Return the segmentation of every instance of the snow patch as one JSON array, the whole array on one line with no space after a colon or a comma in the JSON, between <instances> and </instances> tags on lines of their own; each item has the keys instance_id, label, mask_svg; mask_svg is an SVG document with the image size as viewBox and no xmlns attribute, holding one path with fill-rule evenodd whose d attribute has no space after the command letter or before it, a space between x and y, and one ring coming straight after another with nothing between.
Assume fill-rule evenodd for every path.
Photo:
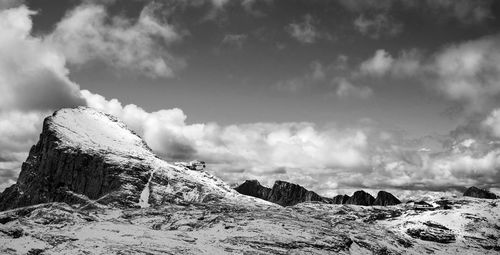
<instances>
[{"instance_id":1,"label":"snow patch","mask_svg":"<svg viewBox=\"0 0 500 255\"><path fill-rule=\"evenodd\" d=\"M139 202L139 206L142 208L145 208L150 207L149 201L149 197L151 192L150 188L150 184L154 175L154 173L159 169L157 168L156 168L152 170L149 178L147 183L146 183L145 187L141 193Z\"/></svg>"}]
</instances>

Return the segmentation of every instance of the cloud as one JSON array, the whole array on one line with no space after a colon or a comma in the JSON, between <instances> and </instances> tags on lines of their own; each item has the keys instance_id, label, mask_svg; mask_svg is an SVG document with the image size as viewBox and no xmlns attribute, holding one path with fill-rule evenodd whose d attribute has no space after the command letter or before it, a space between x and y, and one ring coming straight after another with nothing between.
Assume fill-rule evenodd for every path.
<instances>
[{"instance_id":1,"label":"cloud","mask_svg":"<svg viewBox=\"0 0 500 255\"><path fill-rule=\"evenodd\" d=\"M371 88L367 87L359 87L355 86L349 82L349 81L344 78L341 78L336 81L337 85L338 83L336 92L337 96L342 98L347 97L356 97L364 99L368 98L373 95L373 91Z\"/></svg>"},{"instance_id":2,"label":"cloud","mask_svg":"<svg viewBox=\"0 0 500 255\"><path fill-rule=\"evenodd\" d=\"M297 92L325 82L329 71L329 67L325 67L321 62L317 61L310 62L309 69L306 73L300 76L285 80L280 81L276 83L273 87L278 90L282 91L293 92Z\"/></svg>"},{"instance_id":3,"label":"cloud","mask_svg":"<svg viewBox=\"0 0 500 255\"><path fill-rule=\"evenodd\" d=\"M352 129L317 129L312 123L259 123L223 126L213 123L186 124L186 114L179 109L163 110L149 113L134 105L123 106L116 100L107 100L101 96L87 91L82 92L89 106L114 115L122 119L132 128L141 135L154 151L173 160L198 158L217 166L213 169L220 175L235 181L241 181L244 176L240 173L234 173L233 169L244 169L247 176L251 175L255 177L280 168L288 168L287 172L301 171L300 176L306 176L319 169L343 167L348 168L357 168L365 166L367 162L363 154L367 144L367 136L362 130ZM274 174L283 174L283 171L278 171Z\"/></svg>"},{"instance_id":4,"label":"cloud","mask_svg":"<svg viewBox=\"0 0 500 255\"><path fill-rule=\"evenodd\" d=\"M449 46L435 55L428 67L431 74L430 78L433 83L435 88L448 98L452 100L464 103L465 107L468 112L478 112L484 109L487 104L491 103L500 92L500 86L498 86L500 79L500 49L498 46L500 43L500 35L485 37L467 42Z\"/></svg>"},{"instance_id":5,"label":"cloud","mask_svg":"<svg viewBox=\"0 0 500 255\"><path fill-rule=\"evenodd\" d=\"M495 109L483 120L482 124L493 137L500 138L500 109Z\"/></svg>"},{"instance_id":6,"label":"cloud","mask_svg":"<svg viewBox=\"0 0 500 255\"><path fill-rule=\"evenodd\" d=\"M466 0L441 0L437 1L431 0L424 1L420 1L424 4L427 5L428 9L432 10L435 15L439 15L442 17L454 18L456 20L464 24L479 24L493 18L492 11L491 13L493 1L491 0L478 0L474 1Z\"/></svg>"},{"instance_id":7,"label":"cloud","mask_svg":"<svg viewBox=\"0 0 500 255\"><path fill-rule=\"evenodd\" d=\"M2 35L0 42L0 93L0 109L16 109L29 110L36 109L43 110L76 106L84 103L79 94L79 86L68 79L65 58L42 40L30 35L32 24L30 16L36 13L29 10L24 6L0 11L0 28Z\"/></svg>"},{"instance_id":8,"label":"cloud","mask_svg":"<svg viewBox=\"0 0 500 255\"><path fill-rule=\"evenodd\" d=\"M93 60L99 60L119 69L138 71L150 77L173 77L176 71L185 65L184 60L173 56L167 49L170 45L180 40L182 36L174 26L160 21L155 17L154 12L157 5L150 3L144 7L136 21L119 16L110 17L105 6L90 4L80 5L68 13L57 25L53 33L49 35L47 40L61 52L71 64L81 65Z\"/></svg>"},{"instance_id":9,"label":"cloud","mask_svg":"<svg viewBox=\"0 0 500 255\"><path fill-rule=\"evenodd\" d=\"M285 29L291 36L301 43L308 44L314 43L317 39L321 37L321 33L317 29L315 26L316 21L314 19L311 15L304 15L302 22L289 24Z\"/></svg>"},{"instance_id":10,"label":"cloud","mask_svg":"<svg viewBox=\"0 0 500 255\"><path fill-rule=\"evenodd\" d=\"M260 17L265 16L265 15L264 11L258 9L257 6L258 4L262 4L263 3L268 6L272 4L275 1L273 0L242 0L241 3L242 6L245 11L250 14L256 17Z\"/></svg>"},{"instance_id":11,"label":"cloud","mask_svg":"<svg viewBox=\"0 0 500 255\"><path fill-rule=\"evenodd\" d=\"M359 67L359 72L364 75L375 76L381 77L389 74L395 77L410 77L418 74L422 69L422 65L421 54L418 50L414 49L406 51L403 51L395 58L389 53L383 49L378 49L375 53L373 57L366 60L361 63Z\"/></svg>"},{"instance_id":12,"label":"cloud","mask_svg":"<svg viewBox=\"0 0 500 255\"><path fill-rule=\"evenodd\" d=\"M397 35L401 33L403 29L403 24L397 22L390 18L385 14L378 14L373 17L367 17L362 14L355 19L353 24L356 29L362 34L370 37L373 39L378 39L385 36L389 37Z\"/></svg>"},{"instance_id":13,"label":"cloud","mask_svg":"<svg viewBox=\"0 0 500 255\"><path fill-rule=\"evenodd\" d=\"M431 15L435 18L447 21L453 20L462 24L467 25L481 24L493 18L492 8L493 0L407 0L403 1L387 0L342 0L338 2L348 10L355 13L367 14L376 13L380 14L395 13L401 12L403 10L417 11L427 15Z\"/></svg>"},{"instance_id":14,"label":"cloud","mask_svg":"<svg viewBox=\"0 0 500 255\"><path fill-rule=\"evenodd\" d=\"M245 41L247 40L248 36L245 34L226 34L223 39L222 42L222 44L230 46L235 47L238 49L240 49L242 48Z\"/></svg>"},{"instance_id":15,"label":"cloud","mask_svg":"<svg viewBox=\"0 0 500 255\"><path fill-rule=\"evenodd\" d=\"M367 60L361 63L360 67L360 71L367 74L381 76L386 74L391 68L394 61L393 57L387 52L385 50L381 49L376 51L374 56L373 57L373 58Z\"/></svg>"},{"instance_id":16,"label":"cloud","mask_svg":"<svg viewBox=\"0 0 500 255\"><path fill-rule=\"evenodd\" d=\"M2 10L11 8L18 7L24 4L25 1L23 0L0 0L0 10Z\"/></svg>"},{"instance_id":17,"label":"cloud","mask_svg":"<svg viewBox=\"0 0 500 255\"><path fill-rule=\"evenodd\" d=\"M428 141L424 139L407 140L405 133L380 130L374 123L362 122L357 126L346 128L330 126L321 129L310 123L257 123L222 126L215 123L188 124L184 113L179 109L163 110L149 113L134 105L121 105L116 99L108 100L101 96L84 91L82 93L90 106L120 117L146 140L153 150L173 160L197 158L209 162L210 169L230 183L240 182L245 179L266 177L264 183L269 184L276 179L284 179L297 182L308 187L320 187L321 192L330 193L337 189L370 188L385 188L415 190L430 190L441 191L475 185L483 185L489 187L497 187L500 180L500 146L480 137L456 140L438 151L422 149ZM486 125L498 126L498 122L486 120ZM438 139L433 142L441 143ZM492 116L497 117L495 112Z\"/></svg>"},{"instance_id":18,"label":"cloud","mask_svg":"<svg viewBox=\"0 0 500 255\"><path fill-rule=\"evenodd\" d=\"M402 51L396 58L381 48L375 52L374 56L364 61L359 65L359 69L354 75L383 77L389 75L396 78L415 78L432 90L438 92L450 101L458 103L464 112L469 115L481 113L492 106L497 101L500 91L498 84L500 77L500 36L494 35L460 43L449 45L430 55L425 56L417 50Z\"/></svg>"}]
</instances>

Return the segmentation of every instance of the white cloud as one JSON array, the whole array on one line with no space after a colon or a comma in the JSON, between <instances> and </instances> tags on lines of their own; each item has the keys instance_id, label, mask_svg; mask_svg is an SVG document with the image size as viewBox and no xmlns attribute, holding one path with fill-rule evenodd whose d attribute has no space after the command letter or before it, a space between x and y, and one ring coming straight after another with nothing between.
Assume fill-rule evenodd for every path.
<instances>
[{"instance_id":1,"label":"white cloud","mask_svg":"<svg viewBox=\"0 0 500 255\"><path fill-rule=\"evenodd\" d=\"M410 9L429 14L437 19L448 20L454 20L466 25L480 24L492 19L493 16L492 11L493 0L407 0L403 1L387 0L342 0L338 2L348 10L355 13L386 13L395 12L401 9Z\"/></svg>"},{"instance_id":2,"label":"white cloud","mask_svg":"<svg viewBox=\"0 0 500 255\"><path fill-rule=\"evenodd\" d=\"M460 103L465 113L470 115L480 113L494 103L500 93L500 46L500 35L488 36L473 40L448 46L424 59L421 53L417 50L402 51L399 56L394 57L382 49L376 51L374 56L362 62L359 67L359 71L354 76L358 75L383 77L389 75L399 78L416 78L432 90L437 91L449 100Z\"/></svg>"},{"instance_id":3,"label":"white cloud","mask_svg":"<svg viewBox=\"0 0 500 255\"><path fill-rule=\"evenodd\" d=\"M138 71L152 77L172 77L178 69L184 67L184 60L175 57L168 52L168 46L182 38L174 26L159 21L153 13L157 5L152 3L143 8L136 22L123 17L115 16L110 19L105 7L101 5L85 4L77 7L66 15L57 25L53 33L48 36L48 41L64 54L69 62L75 64L83 64L93 60L100 60L119 69Z\"/></svg>"},{"instance_id":4,"label":"white cloud","mask_svg":"<svg viewBox=\"0 0 500 255\"><path fill-rule=\"evenodd\" d=\"M233 169L244 169L244 174L257 176L264 174L273 174L276 169L292 169L289 171L299 171L298 175L302 177L312 174L319 169L338 168L358 168L366 166L367 162L364 154L367 144L367 137L363 130L357 129L331 129L320 130L310 123L259 123L239 125L220 126L214 123L198 124L187 124L185 114L179 109L163 110L149 113L134 105L123 106L115 99L109 101L99 95L93 94L87 91L82 92L90 106L114 115L120 118L143 137L153 150L167 157L181 160L198 158L219 166L214 169L219 174L235 181L241 181L244 176L241 172L233 173Z\"/></svg>"},{"instance_id":5,"label":"white cloud","mask_svg":"<svg viewBox=\"0 0 500 255\"><path fill-rule=\"evenodd\" d=\"M455 101L463 102L468 112L476 112L480 111L500 93L500 46L500 36L494 36L492 37L486 37L471 41L449 46L440 52L436 54L428 68L431 73L435 88L448 98Z\"/></svg>"},{"instance_id":6,"label":"white cloud","mask_svg":"<svg viewBox=\"0 0 500 255\"><path fill-rule=\"evenodd\" d=\"M32 24L30 16L35 14L24 6L0 11L0 30L2 34L0 41L0 82L0 109L21 109L25 110L38 109L44 110L79 105L84 103L79 94L79 86L68 79L65 57L41 40L30 35Z\"/></svg>"},{"instance_id":7,"label":"white cloud","mask_svg":"<svg viewBox=\"0 0 500 255\"><path fill-rule=\"evenodd\" d=\"M354 27L362 34L370 37L374 39L378 39L384 36L393 36L397 35L401 33L403 29L403 25L388 17L387 14L378 14L373 17L367 17L362 14L354 20Z\"/></svg>"},{"instance_id":8,"label":"white cloud","mask_svg":"<svg viewBox=\"0 0 500 255\"><path fill-rule=\"evenodd\" d=\"M241 49L242 48L245 41L247 40L248 36L245 34L226 34L223 39L222 41L222 45L223 44L235 47L239 49Z\"/></svg>"},{"instance_id":9,"label":"white cloud","mask_svg":"<svg viewBox=\"0 0 500 255\"><path fill-rule=\"evenodd\" d=\"M494 109L486 118L481 124L489 131L491 135L497 138L500 138L500 109Z\"/></svg>"},{"instance_id":10,"label":"white cloud","mask_svg":"<svg viewBox=\"0 0 500 255\"><path fill-rule=\"evenodd\" d=\"M311 15L305 15L302 22L289 24L285 29L290 35L301 43L308 44L314 43L320 36L321 38L321 33L317 29L314 24L316 22Z\"/></svg>"},{"instance_id":11,"label":"white cloud","mask_svg":"<svg viewBox=\"0 0 500 255\"><path fill-rule=\"evenodd\" d=\"M419 73L422 69L421 57L419 51L414 49L406 51L402 51L399 56L395 58L389 53L383 49L378 49L375 53L373 57L366 60L361 63L359 67L359 72L364 75L369 75L376 76L380 77L389 74L395 77L408 77L413 76Z\"/></svg>"},{"instance_id":12,"label":"white cloud","mask_svg":"<svg viewBox=\"0 0 500 255\"><path fill-rule=\"evenodd\" d=\"M438 0L440 1L430 0L425 1L413 0L418 1L425 5L432 10L434 14L439 15L443 17L453 18L462 23L467 24L479 24L488 20L493 17L492 11L492 7L493 1L491 0L474 1L466 0Z\"/></svg>"},{"instance_id":13,"label":"white cloud","mask_svg":"<svg viewBox=\"0 0 500 255\"><path fill-rule=\"evenodd\" d=\"M382 49L376 51L374 56L373 57L373 58L367 60L360 64L360 71L364 73L374 75L381 76L386 74L391 68L394 61L393 57L386 51Z\"/></svg>"},{"instance_id":14,"label":"white cloud","mask_svg":"<svg viewBox=\"0 0 500 255\"><path fill-rule=\"evenodd\" d=\"M324 66L321 62L317 61L310 62L309 69L305 74L289 79L280 81L274 85L274 88L281 91L296 92L306 89L318 84L326 81L327 75L330 68Z\"/></svg>"},{"instance_id":15,"label":"white cloud","mask_svg":"<svg viewBox=\"0 0 500 255\"><path fill-rule=\"evenodd\" d=\"M355 86L350 82L347 80L343 78L340 79L336 81L337 85L337 89L336 92L337 96L342 97L340 98L349 97L356 97L364 99L368 98L373 95L373 91L371 88L365 87L359 87Z\"/></svg>"}]
</instances>

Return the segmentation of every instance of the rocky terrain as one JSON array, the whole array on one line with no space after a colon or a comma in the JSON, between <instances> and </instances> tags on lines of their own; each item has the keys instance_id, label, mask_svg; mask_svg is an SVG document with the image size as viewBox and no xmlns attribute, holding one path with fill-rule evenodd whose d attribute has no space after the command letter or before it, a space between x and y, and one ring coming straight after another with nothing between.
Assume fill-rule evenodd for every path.
<instances>
[{"instance_id":1,"label":"rocky terrain","mask_svg":"<svg viewBox=\"0 0 500 255\"><path fill-rule=\"evenodd\" d=\"M155 156L142 140L117 119L88 108L62 109L45 120L40 140L31 150L16 184L4 191L0 196L0 254L498 254L500 250L500 220L499 199L486 199L474 197L445 197L427 201L403 203L387 192L379 192L376 199L362 191L327 199L298 185L279 181L271 188L266 188L255 181L246 182L235 189L241 192L250 192L252 196L241 195L207 171L196 171L177 165L173 165ZM266 197L267 201L254 197ZM370 206L356 205L363 203Z\"/></svg>"}]
</instances>

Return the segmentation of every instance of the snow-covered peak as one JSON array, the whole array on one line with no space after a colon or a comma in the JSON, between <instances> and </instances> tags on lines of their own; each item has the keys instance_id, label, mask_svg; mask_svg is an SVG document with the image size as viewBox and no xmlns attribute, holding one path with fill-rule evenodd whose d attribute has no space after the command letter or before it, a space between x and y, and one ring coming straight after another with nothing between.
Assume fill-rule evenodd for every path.
<instances>
[{"instance_id":1,"label":"snow-covered peak","mask_svg":"<svg viewBox=\"0 0 500 255\"><path fill-rule=\"evenodd\" d=\"M133 156L153 156L152 152L138 135L128 129L124 123L112 116L103 113L91 108L81 107L71 109L62 109L54 113L48 122L48 128L55 132L57 136L62 142L61 146L75 148L88 152L95 151L105 151L109 153Z\"/></svg>"}]
</instances>

